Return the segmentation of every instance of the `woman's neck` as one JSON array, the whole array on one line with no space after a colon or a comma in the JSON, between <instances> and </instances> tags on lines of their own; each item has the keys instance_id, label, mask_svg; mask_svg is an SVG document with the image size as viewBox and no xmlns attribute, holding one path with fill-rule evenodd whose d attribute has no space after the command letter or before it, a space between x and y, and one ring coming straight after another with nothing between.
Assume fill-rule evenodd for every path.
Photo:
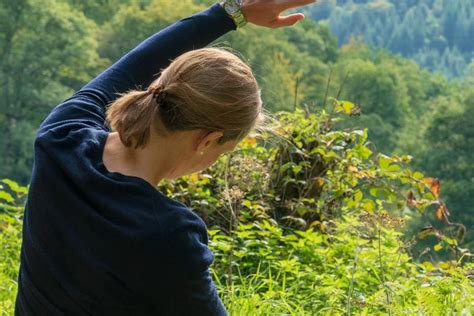
<instances>
[{"instance_id":1,"label":"woman's neck","mask_svg":"<svg viewBox=\"0 0 474 316\"><path fill-rule=\"evenodd\" d=\"M130 147L126 147L121 141L118 133L114 132L108 135L104 149L103 156L103 162L106 168L110 172L116 172L128 176L133 176L141 178L149 182L152 186L156 186L162 179L170 177L178 166L179 160L177 160L180 145L175 143L171 146L172 139L167 139L155 140L153 145L143 148L135 149Z\"/></svg>"}]
</instances>

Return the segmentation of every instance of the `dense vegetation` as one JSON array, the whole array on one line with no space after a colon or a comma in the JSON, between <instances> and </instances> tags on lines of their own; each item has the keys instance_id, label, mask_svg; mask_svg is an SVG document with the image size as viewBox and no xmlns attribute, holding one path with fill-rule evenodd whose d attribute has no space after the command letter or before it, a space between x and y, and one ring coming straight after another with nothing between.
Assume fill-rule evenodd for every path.
<instances>
[{"instance_id":1,"label":"dense vegetation","mask_svg":"<svg viewBox=\"0 0 474 316\"><path fill-rule=\"evenodd\" d=\"M373 150L388 153L411 154L416 167L443 181L445 198L455 220L463 222L467 227L474 227L473 213L474 197L474 165L472 123L474 76L467 76L462 80L452 81L422 69L414 62L369 47L355 40L350 41L339 50L337 40L324 25L316 23L308 19L296 27L279 30L269 30L249 26L222 39L219 45L231 45L251 64L262 87L266 107L271 110L293 110L296 106L305 105L313 112L322 108L328 95L354 101L361 109L361 115L345 124L370 130ZM28 183L32 165L32 142L37 126L52 108L100 71L150 34L180 18L202 9L214 1L149 1L122 1L114 0L87 2L71 0L21 0L0 3L0 87L0 153L0 176ZM472 249L474 236L468 229L465 244ZM430 1L448 7L460 1L448 2ZM314 10L329 4L323 3L313 6ZM407 10L400 1L400 11Z\"/></svg>"},{"instance_id":2,"label":"dense vegetation","mask_svg":"<svg viewBox=\"0 0 474 316\"><path fill-rule=\"evenodd\" d=\"M450 76L461 76L474 71L474 2L470 0L414 0L408 1L386 0L321 0L320 5L314 6L308 10L311 16L317 20L325 20L333 32L338 38L340 43L344 43L354 36L359 36L372 45L390 50L416 60L422 66L434 71L438 71Z\"/></svg>"},{"instance_id":3,"label":"dense vegetation","mask_svg":"<svg viewBox=\"0 0 474 316\"><path fill-rule=\"evenodd\" d=\"M371 152L366 130L337 129L335 123L344 115L357 113L357 108L352 103L333 101L334 111L314 114L300 110L293 112L278 112L278 124L275 128L277 136L249 137L232 153L223 157L212 167L204 172L161 184L159 190L189 205L206 220L216 261L213 266L213 274L224 302L232 315L303 315L356 313L400 315L410 313L434 315L468 314L474 311L474 264L469 250L458 246L466 227L451 221L441 197L439 182L409 168L410 156L388 156ZM10 181L4 181L0 197L6 203L2 203L0 246L2 250L0 270L0 305L8 314L14 301L20 244L21 206L26 190ZM402 233L410 218L423 217L423 225L414 238ZM430 239L430 247L419 253L416 249L419 240ZM438 263L435 258L442 252L447 260Z\"/></svg>"},{"instance_id":4,"label":"dense vegetation","mask_svg":"<svg viewBox=\"0 0 474 316\"><path fill-rule=\"evenodd\" d=\"M471 151L474 146L474 73L465 72L462 79L452 80L424 69L414 62L383 50L371 48L349 34L363 34L369 43L412 57L428 68L455 75L468 68L473 49L472 1L323 1L310 9L316 20L327 19L329 27L309 19L292 28L277 30L262 29L250 26L226 36L217 44L234 47L252 67L262 87L266 107L273 111L296 112L279 115L285 131L298 126L307 128L287 137L294 146L269 148L268 143L247 142L229 163L223 161L203 175L190 177L164 187L170 195L191 204L213 227L213 246L217 254L215 270L228 306L234 310L257 307L273 311L314 312L350 310L395 312L408 311L442 314L472 308L462 303L469 302L469 267L461 268L474 246L474 156ZM67 0L17 0L0 3L0 143L0 177L28 183L32 165L32 140L40 122L54 106L147 36L180 18L204 8L214 1L130 0L85 1ZM0 306L9 310L15 287L21 218L22 197L16 200L15 191L24 196L24 189L8 182L0 196L1 207L0 214ZM268 160L272 164L252 169L251 177L236 177L234 183L225 180L227 172L239 162L259 165ZM308 179L306 166L299 163L314 162L329 163L327 173ZM403 229L390 227L391 217L410 219ZM334 105L329 96L356 102ZM333 115L346 111L353 116L340 121ZM413 172L404 165L410 154L412 167L423 172ZM432 178L441 179L441 195L438 185ZM296 156L297 161L292 165L287 158Z\"/></svg>"}]
</instances>

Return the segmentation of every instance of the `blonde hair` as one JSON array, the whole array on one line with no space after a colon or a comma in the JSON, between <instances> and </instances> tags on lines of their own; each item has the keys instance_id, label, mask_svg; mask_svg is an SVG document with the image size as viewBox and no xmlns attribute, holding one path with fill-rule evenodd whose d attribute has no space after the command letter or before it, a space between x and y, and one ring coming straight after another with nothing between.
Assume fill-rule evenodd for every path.
<instances>
[{"instance_id":1,"label":"blonde hair","mask_svg":"<svg viewBox=\"0 0 474 316\"><path fill-rule=\"evenodd\" d=\"M212 131L222 131L224 135L219 139L219 143L244 138L252 129L256 128L265 121L266 116L262 109L261 92L250 67L235 55L228 51L218 48L205 48L187 52L173 61L149 87L147 91L131 91L123 95L110 105L107 111L107 122L111 128L119 133L121 141L128 147L143 147L148 143L152 127L160 134L177 131L200 129ZM159 127L157 119L161 122L164 129Z\"/></svg>"}]
</instances>

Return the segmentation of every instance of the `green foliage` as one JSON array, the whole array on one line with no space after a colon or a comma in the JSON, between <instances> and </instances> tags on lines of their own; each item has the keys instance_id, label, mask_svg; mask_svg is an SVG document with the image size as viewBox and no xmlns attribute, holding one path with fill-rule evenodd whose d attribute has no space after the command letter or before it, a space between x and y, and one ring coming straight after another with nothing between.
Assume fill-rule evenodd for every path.
<instances>
[{"instance_id":1,"label":"green foliage","mask_svg":"<svg viewBox=\"0 0 474 316\"><path fill-rule=\"evenodd\" d=\"M110 21L105 24L99 35L101 39L99 49L101 55L112 61L118 60L120 57L133 48L146 38L159 30L180 19L190 15L205 8L195 4L192 0L172 1L171 0L161 1L155 0L148 3L139 2L135 1L128 5L122 6Z\"/></svg>"},{"instance_id":2,"label":"green foliage","mask_svg":"<svg viewBox=\"0 0 474 316\"><path fill-rule=\"evenodd\" d=\"M22 187L10 180L5 179L0 181L0 315L13 315L12 311L14 307L17 290L17 277L19 268L21 243L21 234L24 198L27 192L26 187Z\"/></svg>"},{"instance_id":3,"label":"green foliage","mask_svg":"<svg viewBox=\"0 0 474 316\"><path fill-rule=\"evenodd\" d=\"M474 94L471 89L467 94L451 102L445 104L435 116L425 133L425 137L432 146L426 147L420 155L426 170L435 176L444 179L444 188L447 197L446 202L451 206L453 218L464 223L468 227L474 227L474 220L472 215L474 202L474 157L473 153L474 143L474 134L473 130L474 114ZM468 242L468 247L474 247L474 235L472 231L468 231L466 238Z\"/></svg>"},{"instance_id":4,"label":"green foliage","mask_svg":"<svg viewBox=\"0 0 474 316\"><path fill-rule=\"evenodd\" d=\"M313 312L338 314L347 309L372 314L390 310L393 314L423 314L444 315L472 307L462 305L472 290L465 276L470 271L467 265L461 270L473 246L472 219L474 200L472 140L474 65L472 54L472 7L468 0L404 1L329 0L313 6L312 15L325 23L307 20L292 28L268 30L251 26L225 36L218 45L232 46L251 65L261 86L265 105L271 111L305 109L278 115L281 125L277 130L284 140L250 138L244 141L237 152L224 158L207 172L162 185L163 191L195 208L212 226L213 243L218 259L214 270L228 307L237 315L282 313L300 315ZM50 110L113 61L154 32L213 3L206 0L184 1L130 0L125 1L19 0L0 3L0 133L0 176L27 183L32 165L32 144L37 126ZM0 191L0 309L11 310L14 296L21 221L22 192L15 193L15 184L7 182ZM453 75L466 74L462 81L449 81L441 75L423 70L414 62L361 44L350 34L362 34L368 42L415 59L423 66ZM435 197L433 184L422 173L409 170L407 153L412 154L415 167L441 180L442 194ZM386 225L388 218L400 225L399 218L410 220L402 235ZM279 263L293 260L295 255L299 258L289 272ZM328 94L343 100L354 100L355 104L329 99ZM341 49L329 29L345 44ZM340 113L352 115L350 120L340 120ZM393 251L402 255L400 261L393 261ZM384 259L383 264L375 262L374 255ZM380 283L382 270L387 279ZM396 154L386 157L381 152ZM378 240L382 246L378 256Z\"/></svg>"},{"instance_id":5,"label":"green foliage","mask_svg":"<svg viewBox=\"0 0 474 316\"><path fill-rule=\"evenodd\" d=\"M443 179L444 174L436 172L424 157L436 146L437 140L425 136L434 119L441 119L453 109L463 106L459 96L473 85L468 76L460 83L449 81L442 76L421 70L415 62L364 46L353 38L339 50L337 40L332 36L327 25L307 19L291 28L272 30L249 26L236 32L231 32L214 45L232 46L251 66L262 88L262 95L266 108L272 111L293 110L301 105L314 112L324 109L330 112L327 95L353 100L361 110L360 115L351 120L339 123L341 128L370 129L371 151L413 155L418 168L441 178L447 201L469 201L469 193L474 185L467 179L460 181L449 178ZM5 136L0 139L0 176L27 183L32 165L32 145L36 129L41 121L53 107L98 73L107 65L116 60L145 38L160 29L213 3L207 0L181 1L131 0L84 1L68 0L22 0L0 4L0 57L0 132ZM436 11L432 21L444 20L443 30L453 23L466 24L464 19L454 23L453 17L471 15L470 11L463 13L453 11L452 7L468 8L463 1L438 1L426 3L381 1L336 1L325 1L312 6L319 18L328 18L330 28L333 15L344 14L344 27L348 33L359 29L358 23L365 23L367 30L379 36L392 33L383 31L385 25L389 28L396 16L419 14L423 6L429 8L427 16ZM433 33L424 31L420 45L426 40L431 41ZM414 32L433 25L414 25L408 28ZM450 174L457 170L455 165L439 161L450 168L445 174ZM473 214L463 203L466 214ZM364 20L365 11L370 18ZM396 23L405 29L404 23Z\"/></svg>"},{"instance_id":6,"label":"green foliage","mask_svg":"<svg viewBox=\"0 0 474 316\"><path fill-rule=\"evenodd\" d=\"M0 75L0 132L3 136L0 140L0 153L1 177L8 176L26 182L31 171L32 155L32 141L37 127L49 111L63 99L67 97L105 64L96 51L97 43L93 36L97 29L95 24L65 3L51 0L22 0L20 1L2 1L0 5Z\"/></svg>"},{"instance_id":7,"label":"green foliage","mask_svg":"<svg viewBox=\"0 0 474 316\"><path fill-rule=\"evenodd\" d=\"M112 18L122 6L126 5L133 1L133 2L137 2L134 0L97 0L93 1L71 0L65 1L71 5L71 6L84 13L85 16L93 20L100 25L106 22ZM142 0L140 3L146 2Z\"/></svg>"},{"instance_id":8,"label":"green foliage","mask_svg":"<svg viewBox=\"0 0 474 316\"><path fill-rule=\"evenodd\" d=\"M442 233L441 227L421 230L419 237L435 236L438 242L429 252L447 251L450 255L445 262L415 261L411 251L414 242L401 233L405 221L417 213L440 212L435 206L441 204L439 183L409 168L410 157L375 154L369 148L368 131L348 128L336 129L337 123L359 110L352 102L332 100L334 110L315 114L303 111L276 113L277 123L273 135L253 135L242 142L236 151L222 158L205 172L184 177L172 182L163 182L158 188L171 197L187 203L207 221L209 227L210 245L215 254L213 274L223 300L232 315L266 315L270 314L301 315L359 313L368 315L384 313L401 314L411 313L441 315L468 313L474 310L473 266L469 251L459 247L457 237ZM16 288L21 233L21 206L27 189L4 179L0 193L0 260L0 303L7 316L12 311ZM443 212L437 226L448 224L441 220L448 217Z\"/></svg>"},{"instance_id":9,"label":"green foliage","mask_svg":"<svg viewBox=\"0 0 474 316\"><path fill-rule=\"evenodd\" d=\"M280 313L295 315L312 315L321 313L342 314L349 310L366 314L383 313L403 314L407 313L452 314L473 310L472 297L474 288L470 279L471 255L467 249L459 247L458 234L466 229L460 224L443 221L448 218L439 207L442 203L437 182L407 168L411 157L375 154L368 148L367 131L348 129L340 130L334 129L335 123L341 119L340 113L353 114L358 110L352 103L334 101L335 109L332 115L323 111L317 115L300 111L294 113L282 112L277 114L279 124L276 132L281 135L278 141L265 135L259 142L253 137L244 140L236 152L222 159L205 173L186 177L174 182L163 183L160 189L172 197L190 205L207 221L210 227L211 245L216 257L213 270L225 302L233 315ZM428 246L423 255L437 253L442 250L447 252L446 262L423 261L419 263L415 260L417 240L423 240L428 236L435 237L437 244ZM401 232L406 219L433 212L435 219L413 239ZM459 229L453 232L451 224Z\"/></svg>"},{"instance_id":10,"label":"green foliage","mask_svg":"<svg viewBox=\"0 0 474 316\"><path fill-rule=\"evenodd\" d=\"M366 232L368 224L355 217L345 217L335 221L330 234L322 234L313 230L284 233L282 228L265 221L240 225L231 237L211 231L216 260L213 271L224 300L232 315L263 315L279 313L294 315L312 315L321 314L338 315L355 313L369 315L391 313L395 315L413 314L444 315L467 313L474 310L472 303L474 288L468 274L472 265L461 268L445 264L435 267L429 263L417 264L408 256L400 241L400 233L390 229L380 228L380 235L376 237ZM232 266L220 264L226 260L232 260Z\"/></svg>"}]
</instances>

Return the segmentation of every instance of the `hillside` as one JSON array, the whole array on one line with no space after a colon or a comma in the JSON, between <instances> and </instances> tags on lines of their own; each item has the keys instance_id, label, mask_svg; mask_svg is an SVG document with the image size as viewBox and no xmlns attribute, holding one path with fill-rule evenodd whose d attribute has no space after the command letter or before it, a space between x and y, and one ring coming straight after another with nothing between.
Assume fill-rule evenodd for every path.
<instances>
[{"instance_id":1,"label":"hillside","mask_svg":"<svg viewBox=\"0 0 474 316\"><path fill-rule=\"evenodd\" d=\"M211 272L230 315L415 315L471 315L474 310L474 157L474 71L469 71L474 49L474 0L377 0L321 0L307 11L313 17L286 29L263 29L250 25L222 37L212 45L230 48L250 65L260 85L265 108L275 116L275 132L246 138L234 152L225 156L203 173L186 176L174 181L160 183L160 191L192 208L208 224L210 245L216 256ZM174 22L206 8L213 0L18 0L0 2L0 198L0 315L12 315L16 295L24 209L33 162L33 144L37 128L50 111L144 39ZM362 35L368 42L355 39L352 35Z\"/></svg>"},{"instance_id":2,"label":"hillside","mask_svg":"<svg viewBox=\"0 0 474 316\"><path fill-rule=\"evenodd\" d=\"M412 58L425 68L435 71L439 71L449 76L461 76L474 69L468 67L474 60L474 0L409 0L405 1L389 0L321 0L319 4L311 7L308 13L316 20L323 20L327 22L331 30L337 37L340 44L347 43L351 36L361 37L369 44L398 53L405 57Z\"/></svg>"}]
</instances>

